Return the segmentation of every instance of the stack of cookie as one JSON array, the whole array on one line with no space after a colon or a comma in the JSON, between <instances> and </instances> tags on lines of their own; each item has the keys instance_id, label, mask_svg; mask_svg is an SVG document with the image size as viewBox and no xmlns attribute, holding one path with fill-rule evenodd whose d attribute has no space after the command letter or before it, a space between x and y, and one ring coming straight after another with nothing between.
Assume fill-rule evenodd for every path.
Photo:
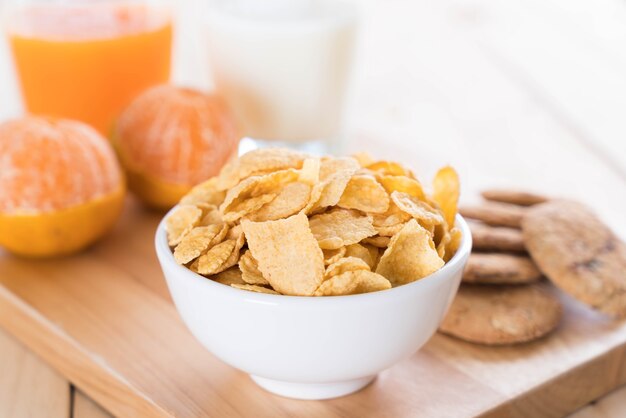
<instances>
[{"instance_id":1,"label":"stack of cookie","mask_svg":"<svg viewBox=\"0 0 626 418\"><path fill-rule=\"evenodd\" d=\"M481 205L461 208L460 212L470 223L474 245L463 278L463 283L456 298L440 328L441 332L472 342L490 345L499 345L521 343L540 338L556 328L562 315L562 305L549 288L550 282L579 300L614 317L626 317L626 246L585 206L577 202L549 199L544 196L526 192L505 190L486 190L482 194L485 200ZM545 274L549 282L540 283Z\"/></svg>"}]
</instances>

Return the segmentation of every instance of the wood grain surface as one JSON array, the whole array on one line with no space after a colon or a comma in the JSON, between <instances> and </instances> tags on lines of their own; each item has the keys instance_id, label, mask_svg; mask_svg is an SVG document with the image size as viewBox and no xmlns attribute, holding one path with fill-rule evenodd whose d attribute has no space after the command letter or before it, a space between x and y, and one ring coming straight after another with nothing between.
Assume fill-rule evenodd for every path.
<instances>
[{"instance_id":1,"label":"wood grain surface","mask_svg":"<svg viewBox=\"0 0 626 418\"><path fill-rule=\"evenodd\" d=\"M172 305L152 248L152 234L161 215L143 210L129 198L124 217L112 234L95 247L74 257L38 262L16 258L0 252L0 325L22 343L0 338L0 352L12 358L30 358L0 372L0 416L22 417L14 413L37 405L19 399L20 379L46 382L37 397L55 405L45 409L69 416L69 381L79 389L74 395L74 413L95 414L81 392L115 415L123 417L280 416L487 416L492 417L563 416L625 383L626 323L612 321L559 294L567 308L564 321L552 337L519 347L485 348L438 335L411 358L382 373L374 383L355 395L323 402L288 400L266 393L251 382L247 376L227 366L205 351L185 329ZM461 169L464 201L475 200L480 187L526 187L549 194L580 199L594 208L622 238L626 237L626 120L623 116L626 93L626 4L618 0L539 0L500 2L486 0L390 1L361 0L361 30L346 137L346 151L363 150L410 164L422 178L429 178L437 167L450 162ZM189 24L177 40L183 68L175 71L176 80L204 86L207 78L197 54L188 54L194 33ZM577 412L576 418L624 416L626 392L619 391L602 401ZM20 105L14 100L0 100L0 114L17 114ZM23 350L21 343L57 370L52 372L36 358ZM10 67L0 59L0 77L11 77ZM29 372L31 362L38 362L37 372ZM14 84L3 93L16 95Z\"/></svg>"},{"instance_id":2,"label":"wood grain surface","mask_svg":"<svg viewBox=\"0 0 626 418\"><path fill-rule=\"evenodd\" d=\"M73 397L73 414L70 416L73 418L111 418L110 414L104 410L92 400L85 395L81 392L76 390Z\"/></svg>"},{"instance_id":3,"label":"wood grain surface","mask_svg":"<svg viewBox=\"0 0 626 418\"><path fill-rule=\"evenodd\" d=\"M624 416L626 401L626 387L622 387L606 396L599 401L587 406L572 414L569 418L620 418Z\"/></svg>"},{"instance_id":4,"label":"wood grain surface","mask_svg":"<svg viewBox=\"0 0 626 418\"><path fill-rule=\"evenodd\" d=\"M138 234L124 224L158 219L129 201L125 220L108 240L79 256L36 263L7 256L0 258L0 269L5 273L0 280L0 324L89 396L117 416L245 416L253 413L257 416L411 416L418 413L433 417L444 411L451 416L526 416L538 413L547 416L559 416L583 405L626 381L626 371L623 366L626 324L612 322L564 297L567 310L564 323L555 335L543 341L512 348L484 348L437 335L415 356L382 373L374 383L358 394L325 402L295 401L268 394L253 384L247 376L225 365L204 350L185 329L169 300L159 294L162 277L158 272L138 280L130 270L122 268L134 257L144 261L147 271L156 263L151 244L131 246L119 258L119 264L110 263L110 248ZM150 244L153 237L150 232L142 238Z\"/></svg>"},{"instance_id":5,"label":"wood grain surface","mask_svg":"<svg viewBox=\"0 0 626 418\"><path fill-rule=\"evenodd\" d=\"M25 348L0 330L0 369L3 373L0 379L0 416L7 418L40 417L109 418L109 414L78 390L74 390L73 401L73 411L70 413L68 405L70 384L50 369L48 365L38 359ZM598 402L588 406L575 413L571 418L618 418L623 416L623 406L626 402L626 387L612 393ZM27 382L31 384L26 386L17 382Z\"/></svg>"},{"instance_id":6,"label":"wood grain surface","mask_svg":"<svg viewBox=\"0 0 626 418\"><path fill-rule=\"evenodd\" d=\"M66 380L51 368L7 334L0 330L0 417L13 418L39 417L60 418L66 418L70 416L70 387Z\"/></svg>"}]
</instances>

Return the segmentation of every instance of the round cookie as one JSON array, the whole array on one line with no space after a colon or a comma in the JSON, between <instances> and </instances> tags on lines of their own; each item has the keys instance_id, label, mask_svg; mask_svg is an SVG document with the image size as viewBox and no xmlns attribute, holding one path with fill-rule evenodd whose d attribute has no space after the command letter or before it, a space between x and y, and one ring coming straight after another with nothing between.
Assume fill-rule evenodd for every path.
<instances>
[{"instance_id":1,"label":"round cookie","mask_svg":"<svg viewBox=\"0 0 626 418\"><path fill-rule=\"evenodd\" d=\"M575 202L559 200L532 207L522 222L523 234L527 249L543 273L558 287L575 298L611 316L626 317L626 245L585 205Z\"/></svg>"},{"instance_id":2,"label":"round cookie","mask_svg":"<svg viewBox=\"0 0 626 418\"><path fill-rule=\"evenodd\" d=\"M520 190L502 189L488 189L481 192L482 197L488 200L525 206L530 206L548 201L549 199L545 196L530 192Z\"/></svg>"},{"instance_id":3,"label":"round cookie","mask_svg":"<svg viewBox=\"0 0 626 418\"><path fill-rule=\"evenodd\" d=\"M519 252L525 252L524 240L521 232L519 229L504 227L493 227L482 223L474 222L469 223L472 236L473 246L474 249L483 250L508 251Z\"/></svg>"},{"instance_id":4,"label":"round cookie","mask_svg":"<svg viewBox=\"0 0 626 418\"><path fill-rule=\"evenodd\" d=\"M503 226L515 228L519 228L523 217L527 209L526 207L505 203L487 201L479 205L471 206L463 206L458 210L464 217L481 221L486 224L494 226Z\"/></svg>"},{"instance_id":5,"label":"round cookie","mask_svg":"<svg viewBox=\"0 0 626 418\"><path fill-rule=\"evenodd\" d=\"M444 333L470 342L487 345L505 345L526 342L540 338L556 328L562 316L562 307L557 298L543 289L541 285L509 286L492 286L462 285L446 317L440 326L439 330Z\"/></svg>"},{"instance_id":6,"label":"round cookie","mask_svg":"<svg viewBox=\"0 0 626 418\"><path fill-rule=\"evenodd\" d=\"M497 253L472 253L469 257L462 279L464 283L497 284L520 284L536 282L541 279L542 274L532 260L526 256Z\"/></svg>"}]
</instances>

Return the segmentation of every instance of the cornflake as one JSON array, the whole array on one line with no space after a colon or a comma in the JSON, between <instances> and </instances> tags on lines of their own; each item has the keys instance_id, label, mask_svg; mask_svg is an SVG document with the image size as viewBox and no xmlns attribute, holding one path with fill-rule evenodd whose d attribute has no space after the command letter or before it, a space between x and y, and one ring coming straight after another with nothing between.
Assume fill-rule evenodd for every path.
<instances>
[{"instance_id":1,"label":"cornflake","mask_svg":"<svg viewBox=\"0 0 626 418\"><path fill-rule=\"evenodd\" d=\"M438 171L432 183L433 194L429 195L410 169L395 161L377 161L363 152L352 157L317 157L285 149L260 149L231 160L217 176L197 185L185 196L165 221L169 244L176 262L218 283L240 290L271 295L318 296L339 296L380 291L419 280L437 271L454 256L462 240L461 231L454 225L460 189L458 175L450 166Z\"/></svg>"}]
</instances>

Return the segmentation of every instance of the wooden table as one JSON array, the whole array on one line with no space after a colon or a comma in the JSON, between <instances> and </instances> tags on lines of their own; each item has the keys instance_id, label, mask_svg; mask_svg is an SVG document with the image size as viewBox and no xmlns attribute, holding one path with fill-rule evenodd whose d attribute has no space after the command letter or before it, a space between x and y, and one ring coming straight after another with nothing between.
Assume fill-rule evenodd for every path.
<instances>
[{"instance_id":1,"label":"wooden table","mask_svg":"<svg viewBox=\"0 0 626 418\"><path fill-rule=\"evenodd\" d=\"M61 376L5 333L0 331L0 395L0 416L4 418L40 417L55 418L103 418L112 417L107 412L75 388ZM615 391L594 404L587 406L574 414L569 418L617 418L623 416L626 406L626 387Z\"/></svg>"},{"instance_id":2,"label":"wooden table","mask_svg":"<svg viewBox=\"0 0 626 418\"><path fill-rule=\"evenodd\" d=\"M512 0L505 2L481 0L392 0L387 2L359 1L362 13L362 30L349 118L349 149L363 148L411 163L426 177L436 166L449 161L462 169L465 198L470 200L477 189L489 185L517 185L538 188L550 193L580 198L589 204L625 238L626 234L626 112L626 4L619 0ZM108 415L67 381L5 333L0 331L0 417L100 417ZM190 20L196 0L186 2L179 19L186 21L179 33L175 80L204 87L208 85L201 59L196 53L197 37ZM16 90L2 44L0 44L0 115L7 116L19 113ZM623 416L626 412L626 389L621 389L576 413L577 418Z\"/></svg>"}]
</instances>

